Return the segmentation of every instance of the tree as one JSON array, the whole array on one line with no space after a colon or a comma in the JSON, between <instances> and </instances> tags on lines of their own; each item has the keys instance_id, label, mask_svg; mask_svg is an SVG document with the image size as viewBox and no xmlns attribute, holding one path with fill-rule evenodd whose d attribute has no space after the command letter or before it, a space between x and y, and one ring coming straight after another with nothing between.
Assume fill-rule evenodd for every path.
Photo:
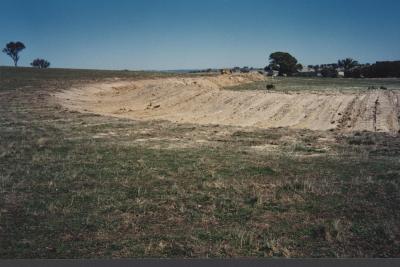
<instances>
[{"instance_id":1,"label":"tree","mask_svg":"<svg viewBox=\"0 0 400 267\"><path fill-rule=\"evenodd\" d=\"M302 70L303 69L303 65L299 63L297 64L296 65L297 71Z\"/></svg>"},{"instance_id":2,"label":"tree","mask_svg":"<svg viewBox=\"0 0 400 267\"><path fill-rule=\"evenodd\" d=\"M330 67L326 67L321 70L321 74L323 77L336 78L338 77L338 71L334 68Z\"/></svg>"},{"instance_id":3,"label":"tree","mask_svg":"<svg viewBox=\"0 0 400 267\"><path fill-rule=\"evenodd\" d=\"M35 59L31 64L32 67L41 68L48 68L50 66L50 62L46 61L48 60L41 59L37 58L39 59Z\"/></svg>"},{"instance_id":4,"label":"tree","mask_svg":"<svg viewBox=\"0 0 400 267\"><path fill-rule=\"evenodd\" d=\"M279 75L292 75L292 74L297 72L299 69L301 65L297 63L297 59L288 53L284 52L275 52L271 54L270 55L269 59L270 63L267 67L270 69L279 71Z\"/></svg>"},{"instance_id":5,"label":"tree","mask_svg":"<svg viewBox=\"0 0 400 267\"><path fill-rule=\"evenodd\" d=\"M314 65L312 68L316 71L314 72L318 72L320 70L320 66L318 65Z\"/></svg>"},{"instance_id":6,"label":"tree","mask_svg":"<svg viewBox=\"0 0 400 267\"><path fill-rule=\"evenodd\" d=\"M376 62L376 63L371 65L371 64L362 66L362 65L352 69L345 71L345 77L351 77L358 78L362 77L369 78L383 78L396 77L400 77L400 61L385 61L381 62Z\"/></svg>"},{"instance_id":7,"label":"tree","mask_svg":"<svg viewBox=\"0 0 400 267\"><path fill-rule=\"evenodd\" d=\"M346 70L348 70L358 65L359 65L358 61L355 60L351 58L345 58L347 59L338 60L338 66L344 68Z\"/></svg>"},{"instance_id":8,"label":"tree","mask_svg":"<svg viewBox=\"0 0 400 267\"><path fill-rule=\"evenodd\" d=\"M25 46L22 42L16 41L18 42L9 42L6 46L2 51L12 58L12 59L14 62L15 67L17 67L17 65L19 58L19 52L21 52L24 48L25 50Z\"/></svg>"}]
</instances>

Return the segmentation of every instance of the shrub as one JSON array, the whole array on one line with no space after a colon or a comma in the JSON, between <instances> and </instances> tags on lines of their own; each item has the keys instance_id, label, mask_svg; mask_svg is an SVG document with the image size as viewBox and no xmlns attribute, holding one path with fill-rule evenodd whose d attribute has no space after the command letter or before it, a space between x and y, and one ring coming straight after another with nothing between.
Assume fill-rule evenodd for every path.
<instances>
[{"instance_id":1,"label":"shrub","mask_svg":"<svg viewBox=\"0 0 400 267\"><path fill-rule=\"evenodd\" d=\"M43 59L38 59L40 58L36 59L31 63L32 68L33 67L40 68L48 68L50 65L51 64L47 61Z\"/></svg>"},{"instance_id":2,"label":"shrub","mask_svg":"<svg viewBox=\"0 0 400 267\"><path fill-rule=\"evenodd\" d=\"M336 78L338 77L338 71L336 69L332 68L325 68L321 70L321 74L323 77Z\"/></svg>"},{"instance_id":3,"label":"shrub","mask_svg":"<svg viewBox=\"0 0 400 267\"><path fill-rule=\"evenodd\" d=\"M275 85L271 84L267 84L266 87L266 89L270 90L275 88Z\"/></svg>"}]
</instances>

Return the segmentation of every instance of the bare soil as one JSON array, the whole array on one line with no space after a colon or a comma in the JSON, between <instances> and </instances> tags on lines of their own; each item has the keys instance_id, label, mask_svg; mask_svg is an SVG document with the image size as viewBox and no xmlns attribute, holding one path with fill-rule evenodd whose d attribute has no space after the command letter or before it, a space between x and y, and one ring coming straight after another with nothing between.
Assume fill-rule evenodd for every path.
<instances>
[{"instance_id":1,"label":"bare soil","mask_svg":"<svg viewBox=\"0 0 400 267\"><path fill-rule=\"evenodd\" d=\"M237 74L227 75L195 77L178 77L131 81L119 81L96 83L68 89L56 94L56 100L64 106L72 110L139 120L165 120L182 123L209 124L266 128L285 127L296 129L327 130L336 130L340 132L366 131L395 133L399 132L400 94L397 90L380 90L356 91L343 93L338 91L310 92L306 91L296 92L270 92L266 90L238 91L224 90L225 87L265 80L264 76L257 74Z\"/></svg>"}]
</instances>

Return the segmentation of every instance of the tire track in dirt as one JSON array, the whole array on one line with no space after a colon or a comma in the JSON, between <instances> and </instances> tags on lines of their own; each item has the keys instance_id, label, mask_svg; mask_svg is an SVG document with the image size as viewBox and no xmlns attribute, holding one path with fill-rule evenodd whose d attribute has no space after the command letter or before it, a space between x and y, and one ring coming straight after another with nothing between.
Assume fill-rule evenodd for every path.
<instances>
[{"instance_id":1,"label":"tire track in dirt","mask_svg":"<svg viewBox=\"0 0 400 267\"><path fill-rule=\"evenodd\" d=\"M345 130L347 128L352 128L354 125L354 121L352 121L352 117L353 111L354 110L356 109L355 104L356 106L356 101L358 100L358 96L355 96L350 102L350 103L345 106L344 111L343 113L339 112L339 108L334 115L335 116L342 116L340 117L339 117L338 122L337 129L341 130Z\"/></svg>"},{"instance_id":2,"label":"tire track in dirt","mask_svg":"<svg viewBox=\"0 0 400 267\"><path fill-rule=\"evenodd\" d=\"M389 91L381 91L376 101L376 113L375 130L381 132L387 132L391 130L391 129L398 130L400 129L399 125L398 114L398 108L396 102L397 99L393 93Z\"/></svg>"},{"instance_id":3,"label":"tire track in dirt","mask_svg":"<svg viewBox=\"0 0 400 267\"><path fill-rule=\"evenodd\" d=\"M377 129L377 125L376 127L377 121L377 111L379 103L379 96L378 96L375 101L375 104L373 110L373 124L374 130L376 133Z\"/></svg>"}]
</instances>

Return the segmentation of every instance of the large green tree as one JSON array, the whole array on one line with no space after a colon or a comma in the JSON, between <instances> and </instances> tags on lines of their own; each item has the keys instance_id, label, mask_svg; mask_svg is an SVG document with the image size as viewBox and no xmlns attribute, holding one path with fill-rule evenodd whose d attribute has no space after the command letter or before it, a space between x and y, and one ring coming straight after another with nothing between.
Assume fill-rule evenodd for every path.
<instances>
[{"instance_id":1,"label":"large green tree","mask_svg":"<svg viewBox=\"0 0 400 267\"><path fill-rule=\"evenodd\" d=\"M298 64L298 63L297 59L290 54L286 52L275 52L271 54L270 53L269 60L270 62L268 66L269 69L275 70L279 71L279 75L291 75L294 73L298 72L298 70L302 68L301 64Z\"/></svg>"}]
</instances>

